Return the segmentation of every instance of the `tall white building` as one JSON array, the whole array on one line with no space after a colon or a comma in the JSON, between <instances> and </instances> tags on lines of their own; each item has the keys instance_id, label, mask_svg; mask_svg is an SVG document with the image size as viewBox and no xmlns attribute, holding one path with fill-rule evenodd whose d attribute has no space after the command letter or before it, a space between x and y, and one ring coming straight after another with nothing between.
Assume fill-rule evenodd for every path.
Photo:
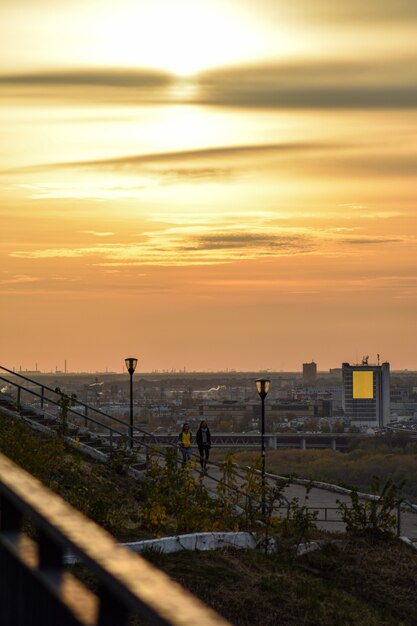
<instances>
[{"instance_id":1,"label":"tall white building","mask_svg":"<svg viewBox=\"0 0 417 626\"><path fill-rule=\"evenodd\" d=\"M363 428L371 427L382 428L390 421L390 365L386 362L379 365L369 365L367 356L360 365L351 365L347 363L342 363L343 391L342 405L346 417L350 419L351 424Z\"/></svg>"}]
</instances>

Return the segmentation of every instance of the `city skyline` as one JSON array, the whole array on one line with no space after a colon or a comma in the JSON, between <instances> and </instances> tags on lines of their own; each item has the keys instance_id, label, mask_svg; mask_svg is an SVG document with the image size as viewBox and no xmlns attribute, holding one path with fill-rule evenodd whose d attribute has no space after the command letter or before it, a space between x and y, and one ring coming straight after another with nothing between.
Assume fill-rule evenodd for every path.
<instances>
[{"instance_id":1,"label":"city skyline","mask_svg":"<svg viewBox=\"0 0 417 626\"><path fill-rule=\"evenodd\" d=\"M416 312L417 308L416 200L417 143L416 4L410 0L339 4L329 0L282 2L217 1L97 0L58 5L51 0L4 2L0 9L0 90L2 105L0 156L0 281L1 365L51 371L68 361L70 371L121 371L124 357L133 354L139 358L138 371L299 371L303 363L314 360L320 371L359 361L366 353L390 362L393 370L417 370Z\"/></svg>"},{"instance_id":2,"label":"city skyline","mask_svg":"<svg viewBox=\"0 0 417 626\"><path fill-rule=\"evenodd\" d=\"M282 369L278 370L267 368L256 370L239 370L231 368L217 369L191 369L175 367L168 369L163 368L150 370L140 369L140 363L138 362L138 368L135 372L135 378L142 375L150 375L155 374L159 375L168 374L181 375L228 374L236 374L240 375L251 374L255 376L259 374L275 375L288 374L304 379L303 364L297 369ZM107 368L96 370L73 370L66 363L58 365L51 369L44 369L36 362L33 368L25 368L20 365L12 365L6 368L9 372L26 374L31 373L53 375L51 374L70 375L126 375L126 366L123 361L118 369L111 369ZM329 376L336 375L341 375L344 363L341 363L327 369L317 369L316 374L317 378L323 375ZM417 370L410 370L406 368L391 369L392 373L400 374L404 373L413 374L417 372ZM381 362L376 360L365 364L366 366L375 367L382 365L391 365L387 361ZM364 366L363 359L353 363L352 366L359 368ZM306 386L314 386L316 381L309 382L305 381Z\"/></svg>"}]
</instances>

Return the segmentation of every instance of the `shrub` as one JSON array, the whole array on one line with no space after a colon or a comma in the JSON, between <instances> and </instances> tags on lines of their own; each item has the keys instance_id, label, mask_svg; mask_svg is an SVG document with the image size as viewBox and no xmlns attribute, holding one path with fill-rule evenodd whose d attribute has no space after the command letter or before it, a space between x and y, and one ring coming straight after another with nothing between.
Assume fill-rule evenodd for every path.
<instances>
[{"instance_id":1,"label":"shrub","mask_svg":"<svg viewBox=\"0 0 417 626\"><path fill-rule=\"evenodd\" d=\"M351 534L358 535L365 535L373 537L393 536L397 520L395 512L396 508L400 505L403 499L398 496L404 484L396 485L390 480L387 481L381 491L380 486L379 478L374 475L371 485L372 494L376 498L371 500L360 500L357 490L351 491L351 504L344 503L337 500L338 506L342 514L342 519L346 526L346 531Z\"/></svg>"}]
</instances>

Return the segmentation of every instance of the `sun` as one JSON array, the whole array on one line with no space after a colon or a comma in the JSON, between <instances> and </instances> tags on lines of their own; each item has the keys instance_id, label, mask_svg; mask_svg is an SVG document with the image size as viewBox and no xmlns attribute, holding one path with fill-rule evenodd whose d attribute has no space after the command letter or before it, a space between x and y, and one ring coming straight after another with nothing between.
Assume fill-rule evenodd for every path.
<instances>
[{"instance_id":1,"label":"sun","mask_svg":"<svg viewBox=\"0 0 417 626\"><path fill-rule=\"evenodd\" d=\"M100 62L119 66L152 67L165 70L179 76L186 77L215 66L237 63L256 53L261 38L252 24L252 28L244 21L241 14L214 2L169 2L157 0L140 5L131 5L109 17L102 33L102 43L100 51Z\"/></svg>"}]
</instances>

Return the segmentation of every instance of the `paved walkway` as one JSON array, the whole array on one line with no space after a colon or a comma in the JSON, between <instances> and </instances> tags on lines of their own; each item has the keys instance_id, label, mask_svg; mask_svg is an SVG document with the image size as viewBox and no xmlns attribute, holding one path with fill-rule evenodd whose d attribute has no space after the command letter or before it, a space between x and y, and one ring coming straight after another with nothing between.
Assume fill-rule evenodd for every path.
<instances>
[{"instance_id":1,"label":"paved walkway","mask_svg":"<svg viewBox=\"0 0 417 626\"><path fill-rule=\"evenodd\" d=\"M352 500L348 494L334 492L329 489L315 487L311 488L308 494L305 485L291 484L283 492L285 496L289 501L296 497L300 505L306 505L311 511L317 511L317 526L322 529L331 532L344 532L345 526L341 519L341 514L338 508L338 501L350 504ZM404 507L401 512L400 529L400 535L404 536L417 543L417 514ZM216 485L216 481L207 476L203 479L207 486L215 491ZM209 470L209 474L218 479L222 479L223 477L220 471L211 466ZM272 485L274 481L268 477L268 482ZM392 511L394 515L398 512Z\"/></svg>"},{"instance_id":2,"label":"paved walkway","mask_svg":"<svg viewBox=\"0 0 417 626\"><path fill-rule=\"evenodd\" d=\"M284 492L287 498L298 497L300 503L318 511L317 523L319 527L331 532L340 531L344 531L345 527L341 519L340 513L337 509L338 506L337 501L343 502L348 504L352 503L349 495L336 493L326 489L313 487L308 494L308 500L305 502L306 488L301 485L290 485ZM405 536L414 541L417 541L417 514L404 507L401 512L400 527L400 535ZM392 513L397 515L397 510Z\"/></svg>"}]
</instances>

